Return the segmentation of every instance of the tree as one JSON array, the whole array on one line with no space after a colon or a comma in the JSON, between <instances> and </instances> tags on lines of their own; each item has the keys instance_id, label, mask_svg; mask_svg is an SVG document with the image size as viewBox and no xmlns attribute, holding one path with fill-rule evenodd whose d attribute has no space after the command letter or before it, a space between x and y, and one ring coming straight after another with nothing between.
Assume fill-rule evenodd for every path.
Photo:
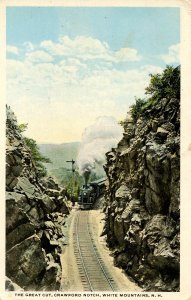
<instances>
[{"instance_id":1,"label":"tree","mask_svg":"<svg viewBox=\"0 0 191 300\"><path fill-rule=\"evenodd\" d=\"M171 66L167 66L164 70L162 74L156 74L154 75L150 74L151 79L149 85L146 89L146 94L148 94L152 96L152 98L157 99L168 98L175 98L179 99L180 97L180 66L179 66L175 68Z\"/></svg>"},{"instance_id":2,"label":"tree","mask_svg":"<svg viewBox=\"0 0 191 300\"><path fill-rule=\"evenodd\" d=\"M51 162L49 158L46 157L41 154L38 146L35 140L34 140L30 138L25 137L24 140L25 140L25 144L30 148L32 157L35 162L39 162L40 160L40 162L49 163Z\"/></svg>"},{"instance_id":3,"label":"tree","mask_svg":"<svg viewBox=\"0 0 191 300\"><path fill-rule=\"evenodd\" d=\"M144 106L145 102L145 100L140 98L135 98L136 102L136 103L130 106L130 110L131 116L135 122L136 122L140 115L141 115L143 106Z\"/></svg>"},{"instance_id":4,"label":"tree","mask_svg":"<svg viewBox=\"0 0 191 300\"><path fill-rule=\"evenodd\" d=\"M20 133L24 132L27 128L28 124L27 123L23 123L18 125L18 129Z\"/></svg>"},{"instance_id":5,"label":"tree","mask_svg":"<svg viewBox=\"0 0 191 300\"><path fill-rule=\"evenodd\" d=\"M50 159L46 157L41 154L38 146L35 140L34 140L30 138L25 137L24 140L26 145L30 150L33 161L34 161L38 171L40 177L43 177L47 175L47 171L43 163L51 163L51 161Z\"/></svg>"},{"instance_id":6,"label":"tree","mask_svg":"<svg viewBox=\"0 0 191 300\"><path fill-rule=\"evenodd\" d=\"M47 171L45 165L44 167L43 163L51 163L51 160L40 153L39 147L38 146L35 140L31 138L24 137L24 141L26 145L30 150L31 155L32 159L33 160L38 171L39 176L42 177L46 176L47 175ZM22 133L25 131L26 131L28 124L24 123L21 124L17 126L20 133Z\"/></svg>"},{"instance_id":7,"label":"tree","mask_svg":"<svg viewBox=\"0 0 191 300\"><path fill-rule=\"evenodd\" d=\"M150 95L150 96L147 100L138 98L135 98L136 102L132 105L130 107L131 111L130 109L132 119L133 119L135 123L139 117L148 109L153 107L158 101L162 101L163 98L172 99L170 98L175 98L180 99L180 66L177 67L167 66L162 73L163 74L150 74L151 79L150 80L149 86L145 89L145 94ZM124 125L122 122L120 124Z\"/></svg>"}]
</instances>

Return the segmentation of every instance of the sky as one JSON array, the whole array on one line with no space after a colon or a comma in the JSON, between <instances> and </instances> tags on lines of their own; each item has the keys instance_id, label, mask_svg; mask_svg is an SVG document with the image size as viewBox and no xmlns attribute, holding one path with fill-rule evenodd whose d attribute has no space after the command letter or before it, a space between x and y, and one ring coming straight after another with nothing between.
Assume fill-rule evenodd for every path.
<instances>
[{"instance_id":1,"label":"sky","mask_svg":"<svg viewBox=\"0 0 191 300\"><path fill-rule=\"evenodd\" d=\"M179 23L180 19L179 8L98 7L7 7L7 24L6 29L7 51L7 102L15 112L19 123L28 123L27 136L33 138L39 143L61 143L81 140L82 133L86 127L94 123L99 116L113 116L119 121L124 119L130 106L134 103L136 97L145 97L144 91L149 82L149 74L160 73L168 65L179 65L180 32Z\"/></svg>"}]
</instances>

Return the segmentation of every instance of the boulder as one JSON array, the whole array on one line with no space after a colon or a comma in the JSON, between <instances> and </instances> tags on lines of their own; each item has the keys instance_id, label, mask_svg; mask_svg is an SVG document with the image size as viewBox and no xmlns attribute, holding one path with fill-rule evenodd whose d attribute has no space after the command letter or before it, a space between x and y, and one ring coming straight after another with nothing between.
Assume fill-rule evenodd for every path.
<instances>
[{"instance_id":1,"label":"boulder","mask_svg":"<svg viewBox=\"0 0 191 300\"><path fill-rule=\"evenodd\" d=\"M42 291L58 291L60 287L61 277L61 269L58 263L53 263L49 265L46 271L45 275L40 283L39 290Z\"/></svg>"},{"instance_id":2,"label":"boulder","mask_svg":"<svg viewBox=\"0 0 191 300\"><path fill-rule=\"evenodd\" d=\"M21 210L16 203L15 200L11 199L6 201L6 230L7 234L9 233L18 226L22 224L30 222L29 221L29 219L24 211Z\"/></svg>"},{"instance_id":3,"label":"boulder","mask_svg":"<svg viewBox=\"0 0 191 300\"><path fill-rule=\"evenodd\" d=\"M129 222L131 221L131 218L134 212L136 212L140 211L140 201L135 199L134 199L130 201L127 205L121 216L122 219L124 219Z\"/></svg>"},{"instance_id":4,"label":"boulder","mask_svg":"<svg viewBox=\"0 0 191 300\"><path fill-rule=\"evenodd\" d=\"M5 290L8 291L22 291L24 290L10 279L7 277L6 276L5 286Z\"/></svg>"},{"instance_id":5,"label":"boulder","mask_svg":"<svg viewBox=\"0 0 191 300\"><path fill-rule=\"evenodd\" d=\"M22 190L26 195L29 198L34 197L35 190L36 190L34 185L30 183L29 179L25 177L19 177L18 180L17 186L18 190Z\"/></svg>"},{"instance_id":6,"label":"boulder","mask_svg":"<svg viewBox=\"0 0 191 300\"><path fill-rule=\"evenodd\" d=\"M146 189L145 198L145 202L146 208L151 215L154 214L162 213L164 211L165 207L165 198L161 197L161 195L156 193L156 192L151 189L147 187Z\"/></svg>"},{"instance_id":7,"label":"boulder","mask_svg":"<svg viewBox=\"0 0 191 300\"><path fill-rule=\"evenodd\" d=\"M66 199L62 199L60 210L61 213L67 215L70 213L70 209L69 206L65 200Z\"/></svg>"},{"instance_id":8,"label":"boulder","mask_svg":"<svg viewBox=\"0 0 191 300\"><path fill-rule=\"evenodd\" d=\"M11 173L7 175L6 180L6 190L8 191L12 191L15 186L17 185L18 179L11 174L13 173Z\"/></svg>"},{"instance_id":9,"label":"boulder","mask_svg":"<svg viewBox=\"0 0 191 300\"><path fill-rule=\"evenodd\" d=\"M51 197L59 197L60 193L59 190L53 189L47 189L46 191L47 195L49 195Z\"/></svg>"},{"instance_id":10,"label":"boulder","mask_svg":"<svg viewBox=\"0 0 191 300\"><path fill-rule=\"evenodd\" d=\"M19 244L12 248L7 252L6 261L6 266L7 276L13 280L19 285L24 288L31 284L35 282L37 278L46 267L46 262L44 254L42 250L40 241L38 237L34 236L30 238L26 239Z\"/></svg>"},{"instance_id":11,"label":"boulder","mask_svg":"<svg viewBox=\"0 0 191 300\"><path fill-rule=\"evenodd\" d=\"M170 269L171 270L177 271L178 269L179 262L178 261L179 257L177 257L170 246L169 241L170 240L164 237L159 240L159 241L156 245L154 250L152 254L150 253L147 259L147 260L151 267L157 269L163 273L168 273Z\"/></svg>"},{"instance_id":12,"label":"boulder","mask_svg":"<svg viewBox=\"0 0 191 300\"><path fill-rule=\"evenodd\" d=\"M158 127L157 132L157 136L158 136L162 138L166 138L169 132L163 128L162 127Z\"/></svg>"},{"instance_id":13,"label":"boulder","mask_svg":"<svg viewBox=\"0 0 191 300\"><path fill-rule=\"evenodd\" d=\"M124 231L123 222L121 218L120 217L116 217L114 223L114 234L117 241L119 245L123 245L124 241Z\"/></svg>"},{"instance_id":14,"label":"boulder","mask_svg":"<svg viewBox=\"0 0 191 300\"><path fill-rule=\"evenodd\" d=\"M51 199L48 195L44 194L41 197L41 199L38 199L41 201L43 210L45 214L48 214L52 212L56 209L56 205L52 198Z\"/></svg>"},{"instance_id":15,"label":"boulder","mask_svg":"<svg viewBox=\"0 0 191 300\"><path fill-rule=\"evenodd\" d=\"M6 201L11 200L15 201L15 202L19 208L25 211L25 212L29 211L31 207L26 196L23 194L16 192L6 192Z\"/></svg>"},{"instance_id":16,"label":"boulder","mask_svg":"<svg viewBox=\"0 0 191 300\"><path fill-rule=\"evenodd\" d=\"M146 225L144 229L144 238L148 237L146 236L151 236L152 234L157 235L158 235L170 238L171 236L172 238L176 231L176 224L174 220L164 215L156 214L156 215L152 217L152 218Z\"/></svg>"},{"instance_id":17,"label":"boulder","mask_svg":"<svg viewBox=\"0 0 191 300\"><path fill-rule=\"evenodd\" d=\"M7 250L8 250L14 246L14 245L18 244L27 238L34 234L35 234L35 229L33 225L29 223L25 223L18 226L9 233L6 238L6 246Z\"/></svg>"},{"instance_id":18,"label":"boulder","mask_svg":"<svg viewBox=\"0 0 191 300\"><path fill-rule=\"evenodd\" d=\"M28 211L28 217L32 223L36 224L40 223L40 218L41 220L40 216L40 212L39 208L35 207L33 207L29 210L31 211Z\"/></svg>"},{"instance_id":19,"label":"boulder","mask_svg":"<svg viewBox=\"0 0 191 300\"><path fill-rule=\"evenodd\" d=\"M129 200L129 198L130 196L128 187L124 184L122 184L117 190L115 193L115 198L118 202L119 199L125 199Z\"/></svg>"}]
</instances>

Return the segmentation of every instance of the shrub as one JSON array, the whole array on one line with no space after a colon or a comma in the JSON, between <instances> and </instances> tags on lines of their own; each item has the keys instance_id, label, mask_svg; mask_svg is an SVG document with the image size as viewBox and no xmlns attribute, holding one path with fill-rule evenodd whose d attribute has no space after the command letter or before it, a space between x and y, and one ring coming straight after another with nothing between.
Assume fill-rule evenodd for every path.
<instances>
[{"instance_id":1,"label":"shrub","mask_svg":"<svg viewBox=\"0 0 191 300\"><path fill-rule=\"evenodd\" d=\"M24 139L25 143L30 150L33 161L34 161L38 171L40 177L43 177L47 175L47 171L43 163L51 163L51 161L50 159L46 157L41 154L38 146L35 140L34 140L30 138L24 137Z\"/></svg>"},{"instance_id":2,"label":"shrub","mask_svg":"<svg viewBox=\"0 0 191 300\"><path fill-rule=\"evenodd\" d=\"M140 116L142 112L143 107L145 103L145 100L144 99L136 98L136 103L130 106L130 111L132 119L136 122L137 120Z\"/></svg>"},{"instance_id":3,"label":"shrub","mask_svg":"<svg viewBox=\"0 0 191 300\"><path fill-rule=\"evenodd\" d=\"M30 150L31 155L32 159L33 160L38 171L38 173L39 177L43 177L47 175L47 171L45 165L44 167L43 163L51 163L51 160L41 154L38 146L35 140L31 138L24 137L24 141L26 145ZM27 128L28 124L24 123L21 124L17 126L20 133L23 133Z\"/></svg>"},{"instance_id":4,"label":"shrub","mask_svg":"<svg viewBox=\"0 0 191 300\"><path fill-rule=\"evenodd\" d=\"M175 98L179 99L180 97L180 66L179 66L175 68L171 66L167 66L164 70L162 74L156 74L154 75L150 74L151 79L149 85L146 89L146 94L148 94L152 96L152 98L156 99L169 98Z\"/></svg>"},{"instance_id":5,"label":"shrub","mask_svg":"<svg viewBox=\"0 0 191 300\"><path fill-rule=\"evenodd\" d=\"M144 93L151 96L147 99L148 100L137 98L135 98L136 100L135 104L131 105L130 108L131 116L135 122L136 122L139 117L143 114L143 112L150 108L152 108L157 102L162 100L163 98L172 99L170 98L175 98L180 99L180 66L177 67L167 66L162 73L163 74L150 74L150 78L151 77L149 86L145 89L147 93Z\"/></svg>"}]
</instances>

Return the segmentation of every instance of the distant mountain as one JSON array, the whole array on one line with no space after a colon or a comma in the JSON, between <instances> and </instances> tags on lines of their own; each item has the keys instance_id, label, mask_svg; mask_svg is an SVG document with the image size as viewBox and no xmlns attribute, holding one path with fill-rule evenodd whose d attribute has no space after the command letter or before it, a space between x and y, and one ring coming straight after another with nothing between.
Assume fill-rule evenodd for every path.
<instances>
[{"instance_id":1,"label":"distant mountain","mask_svg":"<svg viewBox=\"0 0 191 300\"><path fill-rule=\"evenodd\" d=\"M44 163L47 169L49 175L53 177L59 184L65 186L68 192L77 199L78 197L79 187L84 183L84 179L77 171L74 173L71 172L71 163L65 162L68 160L72 160L76 161L76 159L80 145L80 142L71 142L73 143L53 144L38 144L40 152L51 160L52 163ZM103 167L98 165L96 168L96 175L93 171L90 178L90 181L98 179L101 177L106 176L104 172ZM75 164L75 170L77 167Z\"/></svg>"},{"instance_id":2,"label":"distant mountain","mask_svg":"<svg viewBox=\"0 0 191 300\"><path fill-rule=\"evenodd\" d=\"M70 142L72 143L54 144L38 144L41 153L47 157L53 162L51 163L45 164L47 169L49 170L49 171L53 169L64 168L69 169L71 168L71 164L67 163L66 161L71 159L76 160L77 155L80 144L80 142Z\"/></svg>"},{"instance_id":3,"label":"distant mountain","mask_svg":"<svg viewBox=\"0 0 191 300\"><path fill-rule=\"evenodd\" d=\"M71 180L72 171L71 173L71 163L65 162L68 160L72 160L76 161L77 156L80 145L80 142L70 142L72 143L54 144L38 144L40 151L42 154L50 159L52 163L44 163L49 175L53 176L60 184L64 184L66 187L67 183ZM96 165L94 172L92 172L91 177L92 180L98 179L106 175L105 174L105 173L102 165ZM80 184L80 186L83 181L83 180L79 174L75 173L76 179ZM74 165L75 169L77 168L76 164L75 166Z\"/></svg>"}]
</instances>

